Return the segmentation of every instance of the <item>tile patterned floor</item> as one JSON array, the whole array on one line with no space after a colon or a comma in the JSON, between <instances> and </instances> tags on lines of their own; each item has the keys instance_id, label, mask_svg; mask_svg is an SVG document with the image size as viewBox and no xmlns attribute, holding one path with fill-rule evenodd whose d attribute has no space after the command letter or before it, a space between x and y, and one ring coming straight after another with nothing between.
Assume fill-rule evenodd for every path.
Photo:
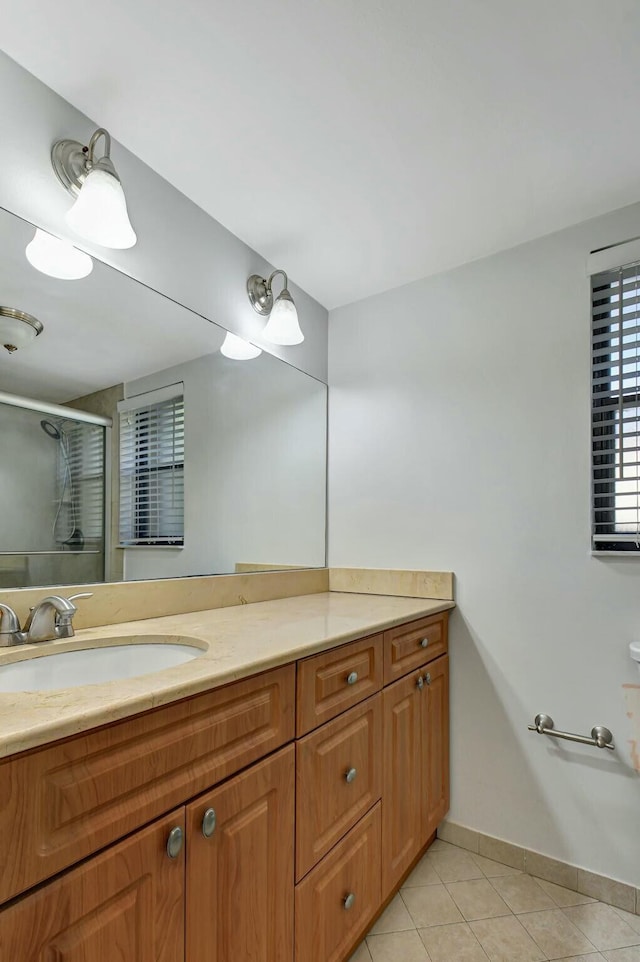
<instances>
[{"instance_id":1,"label":"tile patterned floor","mask_svg":"<svg viewBox=\"0 0 640 962\"><path fill-rule=\"evenodd\" d=\"M510 867L473 854L438 839L433 844L384 913L374 925L349 962L535 962L580 960L584 962L640 962L640 918L551 883L540 880Z\"/></svg>"}]
</instances>

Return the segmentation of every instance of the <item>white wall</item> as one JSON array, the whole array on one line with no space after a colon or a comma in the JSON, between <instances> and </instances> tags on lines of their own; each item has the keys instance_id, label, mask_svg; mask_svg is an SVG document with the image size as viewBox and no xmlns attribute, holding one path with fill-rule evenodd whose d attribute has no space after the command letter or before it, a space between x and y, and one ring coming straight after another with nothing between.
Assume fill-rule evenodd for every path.
<instances>
[{"instance_id":1,"label":"white wall","mask_svg":"<svg viewBox=\"0 0 640 962\"><path fill-rule=\"evenodd\" d=\"M640 776L632 770L630 755L631 722L626 714L623 685L640 681L628 654L628 643L640 636L640 559L602 561L590 556L590 296L586 265L588 251L640 234L640 204L508 251L331 312L330 319L330 564L454 570L459 607L451 621L452 687L452 820L638 886L640 858ZM614 731L617 754L551 741L526 730L537 711L550 712L558 727L583 733L602 723Z\"/></svg>"},{"instance_id":2,"label":"white wall","mask_svg":"<svg viewBox=\"0 0 640 962\"><path fill-rule=\"evenodd\" d=\"M266 322L250 306L245 289L247 277L253 272L268 275L272 266L117 142L112 143L112 158L125 188L130 215L138 236L138 244L129 251L113 251L87 244L80 245L100 259L134 277L232 331L258 342ZM73 201L58 182L49 161L52 143L63 138L86 141L101 122L100 117L91 120L0 51L0 115L6 136L0 137L0 205L37 225L77 244L77 239L66 227L64 216ZM327 356L327 312L321 305L294 284L294 277L289 285L298 307L305 338L303 345L287 348L264 345L271 351L326 382Z\"/></svg>"},{"instance_id":3,"label":"white wall","mask_svg":"<svg viewBox=\"0 0 640 962\"><path fill-rule=\"evenodd\" d=\"M183 549L136 548L125 550L125 576L126 580L228 572L233 572L237 563L312 566L325 565L325 533L326 385L266 354L250 361L236 362L216 353L127 384L125 390L128 397L183 381L184 387L185 417L185 544Z\"/></svg>"}]
</instances>

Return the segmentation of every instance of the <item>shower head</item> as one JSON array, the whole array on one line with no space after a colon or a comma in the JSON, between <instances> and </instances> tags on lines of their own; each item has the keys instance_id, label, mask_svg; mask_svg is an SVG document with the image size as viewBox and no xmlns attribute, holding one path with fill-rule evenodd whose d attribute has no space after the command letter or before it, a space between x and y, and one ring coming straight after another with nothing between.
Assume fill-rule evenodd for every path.
<instances>
[{"instance_id":1,"label":"shower head","mask_svg":"<svg viewBox=\"0 0 640 962\"><path fill-rule=\"evenodd\" d=\"M41 420L40 425L43 431L51 438L57 440L61 440L61 431L55 424L48 420Z\"/></svg>"}]
</instances>

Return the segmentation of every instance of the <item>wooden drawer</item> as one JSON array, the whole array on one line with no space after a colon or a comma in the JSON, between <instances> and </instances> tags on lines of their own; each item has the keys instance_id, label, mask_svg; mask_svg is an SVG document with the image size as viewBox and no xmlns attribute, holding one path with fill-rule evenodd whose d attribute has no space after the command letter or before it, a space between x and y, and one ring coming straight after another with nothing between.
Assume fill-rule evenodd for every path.
<instances>
[{"instance_id":1,"label":"wooden drawer","mask_svg":"<svg viewBox=\"0 0 640 962\"><path fill-rule=\"evenodd\" d=\"M34 751L0 763L0 843L4 855L0 879L0 904L148 822L293 739L295 680L293 664Z\"/></svg>"},{"instance_id":2,"label":"wooden drawer","mask_svg":"<svg viewBox=\"0 0 640 962\"><path fill-rule=\"evenodd\" d=\"M172 828L184 828L184 808L180 808L1 911L0 918L0 959L5 962L116 962L184 962L184 849L173 859L168 857L165 845Z\"/></svg>"},{"instance_id":3,"label":"wooden drawer","mask_svg":"<svg viewBox=\"0 0 640 962\"><path fill-rule=\"evenodd\" d=\"M380 859L380 836L381 830L380 807L379 802L296 888L295 904L296 922L295 926L296 962L344 962L378 910L381 902ZM345 899L350 894L356 896L350 908L345 907Z\"/></svg>"},{"instance_id":4,"label":"wooden drawer","mask_svg":"<svg viewBox=\"0 0 640 962\"><path fill-rule=\"evenodd\" d=\"M389 684L415 669L447 652L448 644L447 632L448 622L448 610L435 615L390 629L384 633L384 685Z\"/></svg>"},{"instance_id":5,"label":"wooden drawer","mask_svg":"<svg viewBox=\"0 0 640 962\"><path fill-rule=\"evenodd\" d=\"M382 779L382 697L379 693L296 743L296 881L300 880L349 830L381 797Z\"/></svg>"},{"instance_id":6,"label":"wooden drawer","mask_svg":"<svg viewBox=\"0 0 640 962\"><path fill-rule=\"evenodd\" d=\"M298 662L297 673L297 736L301 736L382 689L383 669L382 659L383 636L379 634L350 643Z\"/></svg>"}]
</instances>

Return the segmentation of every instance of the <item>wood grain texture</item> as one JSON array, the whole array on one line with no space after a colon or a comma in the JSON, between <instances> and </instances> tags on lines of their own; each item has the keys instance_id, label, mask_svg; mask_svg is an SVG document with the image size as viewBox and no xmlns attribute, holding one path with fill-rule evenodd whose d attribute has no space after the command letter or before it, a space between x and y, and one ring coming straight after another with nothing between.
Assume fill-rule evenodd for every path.
<instances>
[{"instance_id":1,"label":"wood grain texture","mask_svg":"<svg viewBox=\"0 0 640 962\"><path fill-rule=\"evenodd\" d=\"M0 763L0 841L6 854L0 878L0 904L112 842L293 739L295 679L293 664L53 745Z\"/></svg>"},{"instance_id":2,"label":"wood grain texture","mask_svg":"<svg viewBox=\"0 0 640 962\"><path fill-rule=\"evenodd\" d=\"M316 867L296 888L295 899L296 918L295 953L296 962L344 962L356 936L364 930L376 913L381 902L380 875L381 843L380 803L378 803ZM355 894L355 903L347 910L344 901L349 892Z\"/></svg>"},{"instance_id":3,"label":"wood grain texture","mask_svg":"<svg viewBox=\"0 0 640 962\"><path fill-rule=\"evenodd\" d=\"M271 758L258 764L187 806L188 842L186 924L188 962L291 962L293 954L294 862L294 746L289 746ZM202 817L209 807L216 811L216 827L210 839L202 835Z\"/></svg>"},{"instance_id":4,"label":"wood grain texture","mask_svg":"<svg viewBox=\"0 0 640 962\"><path fill-rule=\"evenodd\" d=\"M422 840L424 841L435 831L449 809L449 657L443 656L425 667L432 681L423 690L421 699L422 722L423 756L422 775L423 779L422 794L423 805L422 824Z\"/></svg>"},{"instance_id":5,"label":"wood grain texture","mask_svg":"<svg viewBox=\"0 0 640 962\"><path fill-rule=\"evenodd\" d=\"M426 663L446 653L448 649L448 610L435 615L389 629L384 634L384 685L389 684ZM428 644L423 646L423 640Z\"/></svg>"},{"instance_id":6,"label":"wood grain texture","mask_svg":"<svg viewBox=\"0 0 640 962\"><path fill-rule=\"evenodd\" d=\"M378 693L297 742L296 749L296 881L300 880L355 824L381 798L382 784L382 695ZM352 768L357 772L352 782L347 781L346 774Z\"/></svg>"},{"instance_id":7,"label":"wood grain texture","mask_svg":"<svg viewBox=\"0 0 640 962\"><path fill-rule=\"evenodd\" d=\"M383 637L381 633L363 639L348 643L330 651L299 661L297 667L297 737L303 735L363 700L382 688L383 672ZM347 678L354 671L359 676L355 684L348 684Z\"/></svg>"},{"instance_id":8,"label":"wood grain texture","mask_svg":"<svg viewBox=\"0 0 640 962\"><path fill-rule=\"evenodd\" d=\"M166 852L167 837L172 828L179 826L184 830L184 809L181 808L3 910L0 925L0 959L4 962L150 962L184 962L184 847L177 859L170 859Z\"/></svg>"},{"instance_id":9,"label":"wood grain texture","mask_svg":"<svg viewBox=\"0 0 640 962\"><path fill-rule=\"evenodd\" d=\"M423 745L422 734L422 693L417 687L418 671L390 686L383 691L383 723L384 729L382 819L382 894L384 898L396 886L422 845L422 802L421 795L423 784L421 769Z\"/></svg>"}]
</instances>

